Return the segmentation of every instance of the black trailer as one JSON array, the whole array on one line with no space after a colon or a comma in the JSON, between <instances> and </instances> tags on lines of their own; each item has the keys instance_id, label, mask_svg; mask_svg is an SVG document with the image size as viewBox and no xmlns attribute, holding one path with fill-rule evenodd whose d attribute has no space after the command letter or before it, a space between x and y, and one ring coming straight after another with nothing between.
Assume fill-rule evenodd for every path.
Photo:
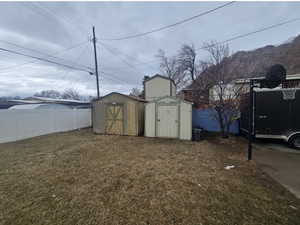
<instances>
[{"instance_id":1,"label":"black trailer","mask_svg":"<svg viewBox=\"0 0 300 225\"><path fill-rule=\"evenodd\" d=\"M293 88L285 89L279 88L281 89L254 89L253 120L253 133L255 138L262 138L281 139L288 142L293 147L300 150L300 88ZM241 130L244 132L248 132L249 125L248 121L249 115L249 104L244 102L244 107L241 108ZM244 99L249 101L249 96Z\"/></svg>"}]
</instances>

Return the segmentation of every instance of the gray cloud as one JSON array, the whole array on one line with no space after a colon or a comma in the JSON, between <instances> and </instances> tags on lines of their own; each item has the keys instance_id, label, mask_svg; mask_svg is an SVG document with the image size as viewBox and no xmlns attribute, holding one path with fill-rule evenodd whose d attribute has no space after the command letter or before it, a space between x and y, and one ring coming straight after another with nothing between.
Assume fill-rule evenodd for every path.
<instances>
[{"instance_id":1,"label":"gray cloud","mask_svg":"<svg viewBox=\"0 0 300 225\"><path fill-rule=\"evenodd\" d=\"M219 2L150 2L146 3L140 2L42 2L38 3L0 2L0 40L8 41L49 54L61 51L75 44L86 41L86 44L72 50L57 55L64 60L53 59L53 60L78 66L76 63L94 67L92 49L92 44L87 42L91 35L91 28L95 24L98 38L114 38L139 33L172 23L223 4ZM142 80L144 75L151 75L159 72L159 66L156 60L155 55L160 48L165 50L169 55L177 52L182 43L193 43L196 47L200 47L204 41L213 40L222 41L239 34L250 32L259 28L297 17L299 15L300 3L296 2L238 2L230 6L222 9L193 21L170 29L134 39L119 41L101 41L106 45L118 51L117 56L113 55L100 45L99 58L99 68L107 74L100 74L100 80L101 94L117 91L127 93L134 87L142 87ZM83 72L73 70L41 62L17 66L33 59L0 52L0 96L15 95L28 96L44 89L55 89L60 91L72 87L87 95L96 95L95 77ZM294 36L299 34L299 21L275 29L237 40L229 44L232 52L243 50L250 50L269 44L279 44ZM0 42L0 46L33 55L42 56L37 53L28 51ZM205 52L199 51L199 59L206 56ZM124 60L133 65L131 66L125 65ZM42 10L38 5L47 8ZM70 64L69 60L77 62ZM140 64L149 61L153 63Z\"/></svg>"}]
</instances>

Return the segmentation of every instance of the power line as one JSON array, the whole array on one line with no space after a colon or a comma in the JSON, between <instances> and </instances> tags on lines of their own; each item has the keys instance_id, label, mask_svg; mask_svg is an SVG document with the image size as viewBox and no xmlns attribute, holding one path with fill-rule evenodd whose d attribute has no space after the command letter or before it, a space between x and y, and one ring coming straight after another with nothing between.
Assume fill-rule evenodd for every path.
<instances>
[{"instance_id":1,"label":"power line","mask_svg":"<svg viewBox=\"0 0 300 225\"><path fill-rule=\"evenodd\" d=\"M130 68L134 70L138 73L140 74L141 72L137 70L135 66L130 63L129 63L124 59L118 55L115 51L107 46L102 44L103 47L109 52L120 59L120 60ZM97 46L98 48L100 47L98 46Z\"/></svg>"},{"instance_id":2,"label":"power line","mask_svg":"<svg viewBox=\"0 0 300 225\"><path fill-rule=\"evenodd\" d=\"M53 17L60 22L60 18L56 18L56 15L50 10L42 6L37 3L30 3L30 1L27 5L26 3L22 2L22 4L41 15L47 18L49 18L48 14L49 15L52 17ZM5 41L1 41L8 44L16 46L20 48L26 49L27 50L36 52L43 55L53 57L50 55L34 49L28 48L25 47L17 44ZM69 61L69 63L72 63L79 66L89 68L87 69L92 69L84 65L78 64L80 63L70 61L70 60L65 60L68 62ZM66 59L57 58L59 57L54 57L60 60L64 60ZM46 12L46 14L44 13L42 12ZM72 42L72 40L69 41ZM40 11L41 10L43 11Z\"/></svg>"},{"instance_id":3,"label":"power line","mask_svg":"<svg viewBox=\"0 0 300 225\"><path fill-rule=\"evenodd\" d=\"M87 32L88 34L88 30L84 27L83 27L79 24L74 22L69 18L64 15L65 16L59 16L47 7L44 5L39 4L41 3L35 3L31 2L31 5L37 9L40 9L47 13L47 14L52 16L54 18L58 20L62 20L61 19L65 22L71 24L69 25L77 26L75 27L79 30L82 30L79 28L84 28L82 29L86 31L85 32L81 32L81 33L85 33Z\"/></svg>"},{"instance_id":4,"label":"power line","mask_svg":"<svg viewBox=\"0 0 300 225\"><path fill-rule=\"evenodd\" d=\"M2 42L10 45L15 46L19 48L34 52L35 52L41 55L47 56L53 58L55 58L59 60L64 60L64 59L57 57L47 53L41 52L41 51L26 47L23 46L18 44L13 43L8 41L2 40L0 40L0 42ZM77 65L85 67L89 69L92 69L88 67L77 63L70 60L66 60L69 61L71 63L77 64ZM85 41L84 43L86 43Z\"/></svg>"},{"instance_id":5,"label":"power line","mask_svg":"<svg viewBox=\"0 0 300 225\"><path fill-rule=\"evenodd\" d=\"M221 41L211 45L209 46L215 46L221 44L227 43L235 40L238 39L253 35L254 34L258 33L271 29L287 24L298 21L300 20L300 16L299 18L295 18L287 21L275 24L270 26L264 27L254 31L243 34L238 35L223 41ZM160 61L158 60L154 60L147 62L147 64L151 64ZM205 50L205 48L204 47L194 49L197 51L200 50ZM134 66L143 65L143 63L142 63ZM146 64L145 62L144 64Z\"/></svg>"},{"instance_id":6,"label":"power line","mask_svg":"<svg viewBox=\"0 0 300 225\"><path fill-rule=\"evenodd\" d=\"M99 43L100 44L104 47L110 48L112 50L119 53L120 54L122 54L130 58L132 58L136 60L137 60L136 57L128 55L128 54L120 52L120 50L119 50L116 48L115 48L103 43L103 42L98 41Z\"/></svg>"},{"instance_id":7,"label":"power line","mask_svg":"<svg viewBox=\"0 0 300 225\"><path fill-rule=\"evenodd\" d=\"M161 31L187 22L195 19L213 12L217 10L225 7L234 3L236 2L234 1L232 1L207 11L201 13L191 17L185 19L172 24L168 25L158 28L152 30L137 34L131 35L126 36L118 38L103 38L99 40L105 40L114 41L130 39L139 37L147 35L153 33Z\"/></svg>"},{"instance_id":8,"label":"power line","mask_svg":"<svg viewBox=\"0 0 300 225\"><path fill-rule=\"evenodd\" d=\"M87 41L83 42L82 42L67 48L61 51L56 52L52 55L51 56L51 57L55 57L54 56L62 53L73 49L83 45L89 42ZM29 62L28 62L13 66L2 68L1 69L0 67L1 71L9 69L17 68L22 66L35 63L39 61L40 60L34 60Z\"/></svg>"},{"instance_id":9,"label":"power line","mask_svg":"<svg viewBox=\"0 0 300 225\"><path fill-rule=\"evenodd\" d=\"M53 55L49 55L51 54L46 53L30 48L25 47L8 41L0 40L0 42L1 42L21 48L27 50L38 53L38 54L46 56L60 60L64 60L64 59L54 56L56 53ZM68 62L73 63L76 65L88 68L88 69L92 69L90 67L83 65L80 64L70 60L67 60ZM87 43L87 41L83 42L82 42L74 46L77 47L79 45L81 45Z\"/></svg>"},{"instance_id":10,"label":"power line","mask_svg":"<svg viewBox=\"0 0 300 225\"><path fill-rule=\"evenodd\" d=\"M136 86L137 85L133 85L126 81L122 80L118 78L113 74L102 71L99 72L103 75L98 78L102 79L100 78L105 79L107 79L113 81L119 81L125 84L132 86ZM103 87L105 86L102 85L101 89L105 90L105 91L109 92L112 90L109 90Z\"/></svg>"},{"instance_id":11,"label":"power line","mask_svg":"<svg viewBox=\"0 0 300 225\"><path fill-rule=\"evenodd\" d=\"M119 79L114 79L116 78L109 76L111 77L107 76L106 75L108 74L101 72L103 78L116 82L116 81L120 81ZM123 83L125 84L129 84L129 83L121 81Z\"/></svg>"},{"instance_id":12,"label":"power line","mask_svg":"<svg viewBox=\"0 0 300 225\"><path fill-rule=\"evenodd\" d=\"M224 41L218 42L209 46L213 46L230 42L234 40L249 36L254 34L268 30L280 26L300 20L300 17L293 19L283 22L269 26L259 29L254 31L239 35L236 36L231 38ZM200 48L195 49L197 50L203 50L206 48L202 47Z\"/></svg>"},{"instance_id":13,"label":"power line","mask_svg":"<svg viewBox=\"0 0 300 225\"><path fill-rule=\"evenodd\" d=\"M14 54L28 57L36 59L42 61L58 65L64 67L69 68L75 70L82 71L90 73L94 73L90 71L88 71L88 70L77 67L71 66L66 64L60 63L50 60L39 57L34 56L22 53L12 50L4 48L1 48L0 46L0 51L4 51Z\"/></svg>"},{"instance_id":14,"label":"power line","mask_svg":"<svg viewBox=\"0 0 300 225\"><path fill-rule=\"evenodd\" d=\"M49 12L46 12L46 14L43 12L46 10L41 11L40 8L39 8L35 5L31 4L28 2L29 3L21 2L19 3L22 4L26 7L28 8L28 7L34 12L48 19L49 19L49 13L52 16ZM72 43L72 39L68 36L69 41ZM57 19L55 17L55 19L57 23ZM59 20L58 22L60 22Z\"/></svg>"},{"instance_id":15,"label":"power line","mask_svg":"<svg viewBox=\"0 0 300 225\"><path fill-rule=\"evenodd\" d=\"M117 76L111 73L106 72L104 71L100 71L102 74L110 76L109 78L107 76L107 79L113 79L119 81L120 81L126 84L130 84L128 82L118 78Z\"/></svg>"},{"instance_id":16,"label":"power line","mask_svg":"<svg viewBox=\"0 0 300 225\"><path fill-rule=\"evenodd\" d=\"M75 60L77 61L80 60L80 59L88 49L88 47L87 47L83 49ZM62 79L63 81L68 74L69 74L70 70L68 72L67 70L63 76L62 75ZM70 86L73 86L73 83L75 82L71 81Z\"/></svg>"},{"instance_id":17,"label":"power line","mask_svg":"<svg viewBox=\"0 0 300 225\"><path fill-rule=\"evenodd\" d=\"M110 46L99 41L99 43L103 46L104 46L108 47L116 52L117 52L122 55L127 56L125 57L132 58L134 60L139 62L139 64L130 64L136 68L136 66L143 65L147 65L153 68L154 68L153 65L148 64L150 63L140 61L137 57L133 56L127 54L122 52L116 48Z\"/></svg>"}]
</instances>

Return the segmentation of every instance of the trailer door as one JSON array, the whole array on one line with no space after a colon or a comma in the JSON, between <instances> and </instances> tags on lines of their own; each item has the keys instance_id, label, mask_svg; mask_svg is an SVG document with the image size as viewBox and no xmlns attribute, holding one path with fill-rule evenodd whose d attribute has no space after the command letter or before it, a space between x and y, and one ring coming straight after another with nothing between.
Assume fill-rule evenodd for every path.
<instances>
[{"instance_id":1,"label":"trailer door","mask_svg":"<svg viewBox=\"0 0 300 225\"><path fill-rule=\"evenodd\" d=\"M289 107L290 102L283 100L282 92L274 90L275 91L259 91L255 92L255 130L256 134L277 135L283 134L289 128L290 122L290 105Z\"/></svg>"}]
</instances>

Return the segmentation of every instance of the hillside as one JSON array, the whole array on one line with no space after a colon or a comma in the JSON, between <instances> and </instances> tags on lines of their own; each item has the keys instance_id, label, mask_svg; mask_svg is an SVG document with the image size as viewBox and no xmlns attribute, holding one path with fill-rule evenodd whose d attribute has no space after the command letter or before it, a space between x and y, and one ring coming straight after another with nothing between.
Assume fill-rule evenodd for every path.
<instances>
[{"instance_id":1,"label":"hillside","mask_svg":"<svg viewBox=\"0 0 300 225\"><path fill-rule=\"evenodd\" d=\"M237 68L236 70L239 77L250 77L259 76L264 74L266 68L267 68L274 64L279 63L285 66L287 70L287 74L293 74L300 73L300 35L289 42L276 46L270 45L250 51L241 51L237 52L231 56L228 62L232 68Z\"/></svg>"}]
</instances>

